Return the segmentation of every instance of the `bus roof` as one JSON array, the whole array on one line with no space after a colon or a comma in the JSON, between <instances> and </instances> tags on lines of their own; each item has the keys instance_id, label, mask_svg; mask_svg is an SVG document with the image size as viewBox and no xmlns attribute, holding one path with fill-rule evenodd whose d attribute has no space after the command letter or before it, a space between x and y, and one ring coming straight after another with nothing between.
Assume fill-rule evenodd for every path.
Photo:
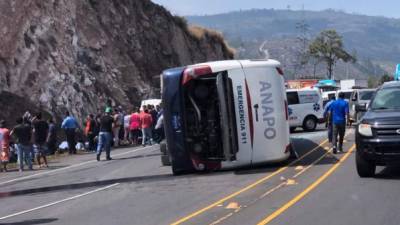
<instances>
[{"instance_id":1,"label":"bus roof","mask_svg":"<svg viewBox=\"0 0 400 225\"><path fill-rule=\"evenodd\" d=\"M243 67L279 67L280 65L279 61L268 59L270 60L230 60L216 61L208 62L197 64L187 66L187 68L197 67L204 66L209 66L213 72L218 72L226 70L235 69Z\"/></svg>"}]
</instances>

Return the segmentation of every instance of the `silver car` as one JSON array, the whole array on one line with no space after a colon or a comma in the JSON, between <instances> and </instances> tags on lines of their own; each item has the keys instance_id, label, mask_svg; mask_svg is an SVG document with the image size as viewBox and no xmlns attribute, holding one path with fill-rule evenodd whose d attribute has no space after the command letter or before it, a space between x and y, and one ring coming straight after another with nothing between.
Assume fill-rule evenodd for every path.
<instances>
[{"instance_id":1,"label":"silver car","mask_svg":"<svg viewBox=\"0 0 400 225\"><path fill-rule=\"evenodd\" d=\"M357 122L361 119L365 112L361 112L357 111L358 106L364 106L364 104L367 108L369 104L376 90L377 89L354 89L349 100L350 114L350 120L353 122Z\"/></svg>"}]
</instances>

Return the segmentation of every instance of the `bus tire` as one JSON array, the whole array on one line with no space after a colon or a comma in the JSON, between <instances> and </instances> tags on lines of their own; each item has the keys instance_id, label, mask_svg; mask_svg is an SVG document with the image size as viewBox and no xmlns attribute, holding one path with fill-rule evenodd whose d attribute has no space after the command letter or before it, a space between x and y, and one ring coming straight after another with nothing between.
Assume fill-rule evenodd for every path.
<instances>
[{"instance_id":1,"label":"bus tire","mask_svg":"<svg viewBox=\"0 0 400 225\"><path fill-rule=\"evenodd\" d=\"M314 131L316 129L317 125L317 118L315 116L309 115L311 116L308 116L304 119L303 124L303 130L308 131L306 132Z\"/></svg>"}]
</instances>

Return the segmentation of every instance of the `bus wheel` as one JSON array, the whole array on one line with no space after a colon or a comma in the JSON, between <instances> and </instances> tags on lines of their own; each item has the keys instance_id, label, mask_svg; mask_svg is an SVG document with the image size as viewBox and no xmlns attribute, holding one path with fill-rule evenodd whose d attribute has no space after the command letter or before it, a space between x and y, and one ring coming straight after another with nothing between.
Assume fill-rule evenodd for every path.
<instances>
[{"instance_id":1,"label":"bus wheel","mask_svg":"<svg viewBox=\"0 0 400 225\"><path fill-rule=\"evenodd\" d=\"M308 116L304 119L303 124L303 129L308 132L310 131L314 131L316 129L317 123L317 119L313 116Z\"/></svg>"}]
</instances>

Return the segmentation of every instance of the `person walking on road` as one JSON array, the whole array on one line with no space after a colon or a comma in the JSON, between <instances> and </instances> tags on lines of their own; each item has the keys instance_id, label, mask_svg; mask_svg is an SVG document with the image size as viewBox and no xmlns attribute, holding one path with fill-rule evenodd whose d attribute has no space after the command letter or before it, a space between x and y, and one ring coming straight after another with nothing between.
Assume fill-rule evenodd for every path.
<instances>
[{"instance_id":1,"label":"person walking on road","mask_svg":"<svg viewBox=\"0 0 400 225\"><path fill-rule=\"evenodd\" d=\"M157 120L157 122L155 126L156 138L153 139L158 143L162 143L160 142L164 139L164 135L163 120L164 122L163 114L161 114L161 115Z\"/></svg>"},{"instance_id":2,"label":"person walking on road","mask_svg":"<svg viewBox=\"0 0 400 225\"><path fill-rule=\"evenodd\" d=\"M118 109L113 110L115 111L113 117L114 121L113 125L112 132L114 147L118 147L120 143L119 142L119 135L121 127L123 124L121 122L121 115L118 111ZM110 110L112 109L110 108L109 108Z\"/></svg>"},{"instance_id":3,"label":"person walking on road","mask_svg":"<svg viewBox=\"0 0 400 225\"><path fill-rule=\"evenodd\" d=\"M333 128L333 136L332 140L333 144L333 152L335 155L338 151L343 152L343 141L345 133L346 127L346 121L348 124L349 116L349 104L344 99L345 95L342 91L340 94L339 92L339 99L331 103L329 110L332 114ZM338 137L339 135L339 139L338 141Z\"/></svg>"},{"instance_id":4,"label":"person walking on road","mask_svg":"<svg viewBox=\"0 0 400 225\"><path fill-rule=\"evenodd\" d=\"M69 150L69 154L76 154L76 131L79 127L79 125L75 118L69 114L68 110L66 113L66 116L62 123L61 128L64 129L66 136Z\"/></svg>"},{"instance_id":5,"label":"person walking on road","mask_svg":"<svg viewBox=\"0 0 400 225\"><path fill-rule=\"evenodd\" d=\"M123 122L124 130L124 144L125 144L129 145L131 141L129 140L131 140L130 135L130 120L131 116L130 114L126 114L124 117L124 124Z\"/></svg>"},{"instance_id":6,"label":"person walking on road","mask_svg":"<svg viewBox=\"0 0 400 225\"><path fill-rule=\"evenodd\" d=\"M0 167L1 165L0 170L1 171L7 172L7 165L10 159L10 151L9 147L10 139L10 133L9 129L6 128L6 123L4 120L0 120Z\"/></svg>"},{"instance_id":7,"label":"person walking on road","mask_svg":"<svg viewBox=\"0 0 400 225\"><path fill-rule=\"evenodd\" d=\"M85 127L85 134L87 138L89 144L88 149L90 151L95 151L96 146L95 145L95 139L96 135L95 133L96 127L97 125L93 114L91 114L87 117Z\"/></svg>"},{"instance_id":8,"label":"person walking on road","mask_svg":"<svg viewBox=\"0 0 400 225\"><path fill-rule=\"evenodd\" d=\"M119 105L118 110L118 114L119 112L118 118L120 121L119 120L120 128L118 133L118 137L119 145L123 145L124 135L125 130L124 129L124 121L125 113L121 105L120 107Z\"/></svg>"},{"instance_id":9,"label":"person walking on road","mask_svg":"<svg viewBox=\"0 0 400 225\"><path fill-rule=\"evenodd\" d=\"M97 152L96 157L97 161L100 161L100 158L103 148L106 152L106 160L110 160L112 159L110 155L111 149L112 134L114 121L114 118L111 116L112 110L110 107L107 107L105 111L105 115L101 117L100 122L100 129L98 141Z\"/></svg>"},{"instance_id":10,"label":"person walking on road","mask_svg":"<svg viewBox=\"0 0 400 225\"><path fill-rule=\"evenodd\" d=\"M148 142L151 146L152 144L152 128L153 122L152 117L148 110L149 109L145 109L143 113L141 115L140 120L142 131L142 145L145 146Z\"/></svg>"},{"instance_id":11,"label":"person walking on road","mask_svg":"<svg viewBox=\"0 0 400 225\"><path fill-rule=\"evenodd\" d=\"M46 141L47 145L47 149L49 154L53 154L56 152L57 148L57 129L55 124L52 118L50 118L49 120L48 118L48 123L49 127L47 139Z\"/></svg>"},{"instance_id":12,"label":"person walking on road","mask_svg":"<svg viewBox=\"0 0 400 225\"><path fill-rule=\"evenodd\" d=\"M137 145L140 143L138 142L141 131L140 132L141 127L140 126L140 108L136 108L132 113L130 119L130 127L131 138L133 145Z\"/></svg>"},{"instance_id":13,"label":"person walking on road","mask_svg":"<svg viewBox=\"0 0 400 225\"><path fill-rule=\"evenodd\" d=\"M39 168L44 167L48 167L48 165L46 155L46 142L48 135L49 127L46 121L42 120L42 114L38 113L34 119L33 121L33 125L34 149L35 157L39 166ZM41 159L43 159L44 164L42 166Z\"/></svg>"},{"instance_id":14,"label":"person walking on road","mask_svg":"<svg viewBox=\"0 0 400 225\"><path fill-rule=\"evenodd\" d=\"M328 139L330 144L332 144L333 130L332 118L332 114L329 112L331 104L336 100L335 96L331 96L329 102L328 101L324 108L324 118L326 122L326 127L328 131Z\"/></svg>"},{"instance_id":15,"label":"person walking on road","mask_svg":"<svg viewBox=\"0 0 400 225\"><path fill-rule=\"evenodd\" d=\"M16 122L17 122L17 124L13 129L10 134L11 135L15 135L16 137L16 145L18 157L19 170L21 173L24 169L24 160L30 170L33 170L32 163L32 147L31 143L32 131L31 127L26 120L24 122L22 118L18 118Z\"/></svg>"}]
</instances>

